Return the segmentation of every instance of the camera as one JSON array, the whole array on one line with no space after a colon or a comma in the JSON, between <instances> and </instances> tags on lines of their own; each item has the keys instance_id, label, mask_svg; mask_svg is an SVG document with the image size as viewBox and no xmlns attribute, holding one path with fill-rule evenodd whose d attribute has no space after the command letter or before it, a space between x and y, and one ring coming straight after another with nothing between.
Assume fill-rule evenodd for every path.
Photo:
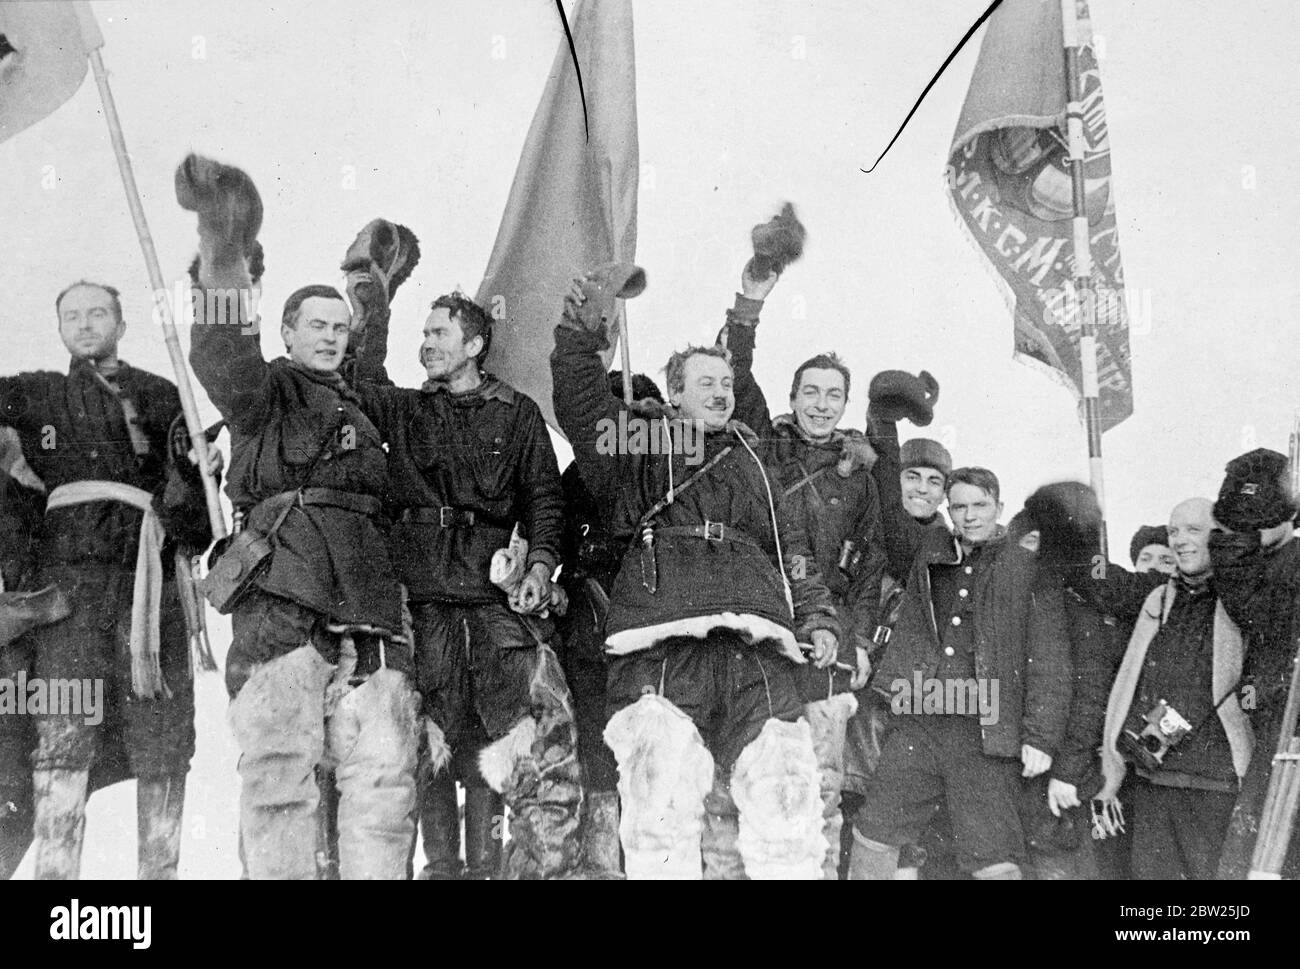
<instances>
[{"instance_id":1,"label":"camera","mask_svg":"<svg viewBox=\"0 0 1300 969\"><path fill-rule=\"evenodd\" d=\"M1163 698L1150 710L1142 715L1140 729L1125 727L1118 739L1117 745L1121 753L1137 765L1149 771L1159 770L1168 751L1182 741L1192 729L1191 724Z\"/></svg>"}]
</instances>

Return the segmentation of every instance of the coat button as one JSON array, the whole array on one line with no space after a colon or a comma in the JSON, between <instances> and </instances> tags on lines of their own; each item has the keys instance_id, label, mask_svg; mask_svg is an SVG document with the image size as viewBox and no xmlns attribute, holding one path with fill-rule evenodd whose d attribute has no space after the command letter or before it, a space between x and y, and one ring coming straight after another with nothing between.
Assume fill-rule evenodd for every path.
<instances>
[{"instance_id":1,"label":"coat button","mask_svg":"<svg viewBox=\"0 0 1300 969\"><path fill-rule=\"evenodd\" d=\"M963 569L965 574L969 575L973 573L973 569L971 566L967 566Z\"/></svg>"},{"instance_id":2,"label":"coat button","mask_svg":"<svg viewBox=\"0 0 1300 969\"><path fill-rule=\"evenodd\" d=\"M960 616L954 616L951 621L953 626L960 626L962 621Z\"/></svg>"},{"instance_id":3,"label":"coat button","mask_svg":"<svg viewBox=\"0 0 1300 969\"><path fill-rule=\"evenodd\" d=\"M959 597L963 598L967 598L969 595L969 590L965 588L961 588L958 593Z\"/></svg>"},{"instance_id":4,"label":"coat button","mask_svg":"<svg viewBox=\"0 0 1300 969\"><path fill-rule=\"evenodd\" d=\"M953 656L955 653L954 647L948 646L944 648L944 654L949 657Z\"/></svg>"},{"instance_id":5,"label":"coat button","mask_svg":"<svg viewBox=\"0 0 1300 969\"><path fill-rule=\"evenodd\" d=\"M829 504L833 506L839 504L839 497L831 497L829 500Z\"/></svg>"}]
</instances>

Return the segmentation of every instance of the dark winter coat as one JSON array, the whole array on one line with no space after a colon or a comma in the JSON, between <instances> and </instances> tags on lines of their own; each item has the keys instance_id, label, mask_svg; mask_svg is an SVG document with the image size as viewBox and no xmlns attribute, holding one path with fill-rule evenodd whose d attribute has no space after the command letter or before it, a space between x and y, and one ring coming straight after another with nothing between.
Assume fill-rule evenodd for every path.
<instances>
[{"instance_id":1,"label":"dark winter coat","mask_svg":"<svg viewBox=\"0 0 1300 969\"><path fill-rule=\"evenodd\" d=\"M982 726L983 748L987 755L1018 758L1023 743L1054 757L1062 745L1070 709L1072 668L1060 583L1041 572L1032 554L1002 538L993 540L980 554L974 576L974 658L976 678L999 682L998 722ZM937 564L958 564L964 559L960 544L951 536L930 529L913 565L899 618L871 684L887 697L895 680L902 679L910 684L918 670L923 680L935 677L942 658L941 639L933 611L930 569Z\"/></svg>"},{"instance_id":2,"label":"dark winter coat","mask_svg":"<svg viewBox=\"0 0 1300 969\"><path fill-rule=\"evenodd\" d=\"M390 484L388 499L393 512L392 548L399 575L414 601L493 602L503 600L506 594L491 583L489 569L493 553L507 545L516 521L529 542L528 567L541 562L552 573L560 561L563 506L558 465L544 420L535 401L488 373L476 390L453 395L444 385L430 384L419 390L393 387L384 367L387 345L387 327L369 327L357 364L357 387L387 447ZM437 509L444 507L474 514L474 524L445 528L438 522L413 520L408 508Z\"/></svg>"},{"instance_id":3,"label":"dark winter coat","mask_svg":"<svg viewBox=\"0 0 1300 969\"><path fill-rule=\"evenodd\" d=\"M28 588L36 567L35 550L40 537L40 526L44 508L44 495L21 484L5 472L0 471L0 574L3 578L3 588L10 592Z\"/></svg>"},{"instance_id":4,"label":"dark winter coat","mask_svg":"<svg viewBox=\"0 0 1300 969\"><path fill-rule=\"evenodd\" d=\"M122 363L114 379L134 404L150 448L144 457L135 455L120 402L96 377L91 364L74 359L66 375L44 370L0 378L0 423L14 428L19 434L26 462L50 491L62 484L87 480L107 480L135 486L154 495L153 506L169 539L162 560L170 575L170 550L178 543L199 551L210 542L210 531L198 473L189 463L169 460L168 438L181 412L178 391L170 381ZM117 563L134 570L142 513L135 508L111 500L58 508L47 515L38 554L42 564L93 567Z\"/></svg>"},{"instance_id":5,"label":"dark winter coat","mask_svg":"<svg viewBox=\"0 0 1300 969\"><path fill-rule=\"evenodd\" d=\"M1255 709L1251 717L1256 739L1255 751L1243 783L1221 856L1220 879L1244 879L1249 871L1280 733L1281 721L1300 635L1300 541L1294 540L1270 554L1260 547L1257 532L1241 535L1211 534L1210 549L1216 590L1229 616L1238 624L1245 639L1243 680L1254 689ZM1293 833L1283 873L1286 878L1300 877L1300 838Z\"/></svg>"},{"instance_id":6,"label":"dark winter coat","mask_svg":"<svg viewBox=\"0 0 1300 969\"><path fill-rule=\"evenodd\" d=\"M758 431L765 461L776 469L787 502L802 525L814 553L822 580L831 592L849 644L870 650L872 634L878 621L885 560L879 532L881 509L875 482L866 467L855 469L846 479L837 472L845 438L862 436L860 432L836 430L827 441L812 441L804 436L790 414L771 417L765 396L752 375L757 315L763 303L738 295L719 341L731 351L736 405L733 417ZM841 555L846 541L853 543L848 569L840 569Z\"/></svg>"},{"instance_id":7,"label":"dark winter coat","mask_svg":"<svg viewBox=\"0 0 1300 969\"><path fill-rule=\"evenodd\" d=\"M1127 643L1115 618L1103 613L1076 592L1068 589L1064 593L1065 614L1070 646L1073 686L1065 734L1051 769L1051 776L1082 789L1079 793L1082 799L1098 790L1100 781L1098 749L1101 743L1107 703L1112 685Z\"/></svg>"},{"instance_id":8,"label":"dark winter coat","mask_svg":"<svg viewBox=\"0 0 1300 969\"><path fill-rule=\"evenodd\" d=\"M149 449L142 457L135 453L120 400L98 378L90 363L74 359L67 375L47 371L0 378L0 422L17 429L26 462L51 492L60 485L89 479L125 483L150 493L166 535L161 558L167 580L162 593L160 621L162 673L172 699L137 702L153 714L148 731L139 729L109 710L98 738L91 784L118 779L134 771L153 775L183 773L194 750L193 699L187 631L181 602L172 581L174 549L194 554L208 545L211 535L200 477L190 462L174 460L168 439L180 425L181 406L176 388L167 379L121 364L115 378L123 394L132 402ZM142 511L116 501L97 501L50 510L41 524L36 555L40 564L32 586L58 583L70 597L73 615L30 634L33 674L44 677L105 679L105 695L129 693L129 663L122 660L130 617Z\"/></svg>"},{"instance_id":9,"label":"dark winter coat","mask_svg":"<svg viewBox=\"0 0 1300 969\"><path fill-rule=\"evenodd\" d=\"M247 526L267 532L279 510L261 503L271 497L303 487L327 488L382 500L389 495L387 461L378 430L362 409L360 397L336 374L315 372L284 358L266 362L254 327L219 324L194 325L189 359L195 374L226 421L231 437L231 461L227 490L235 509L248 513ZM275 538L271 566L255 581L263 591L286 598L337 622L370 624L395 632L401 631L400 593L389 558L384 519L353 510L325 505L309 505L291 510ZM317 453L325 451L308 475Z\"/></svg>"},{"instance_id":10,"label":"dark winter coat","mask_svg":"<svg viewBox=\"0 0 1300 969\"><path fill-rule=\"evenodd\" d=\"M673 634L704 635L704 626L734 622L736 616L756 616L757 623L737 625L762 638L778 638L792 654L794 637L805 643L815 628L841 634L829 593L823 584L800 523L782 498L777 475L764 469L745 446L756 451L760 443L749 429L732 421L725 430L705 434L703 464L725 448L733 448L724 459L656 517L655 560L659 584L657 592L648 591L639 565L621 569L614 583L608 627L611 651L625 652L648 647L659 638ZM556 328L556 346L551 358L556 415L571 444L584 482L601 508L611 536L626 548L638 537L638 524L645 512L668 493L671 479L679 486L701 465L688 464L685 454L602 454L596 444L605 420L616 426L623 403L611 395L600 351L608 346L606 335L561 325ZM703 525L708 521L739 529L753 541L715 541L663 534L666 527ZM793 617L786 601L780 571L786 568L793 593ZM778 555L768 493L777 511L782 555Z\"/></svg>"}]
</instances>

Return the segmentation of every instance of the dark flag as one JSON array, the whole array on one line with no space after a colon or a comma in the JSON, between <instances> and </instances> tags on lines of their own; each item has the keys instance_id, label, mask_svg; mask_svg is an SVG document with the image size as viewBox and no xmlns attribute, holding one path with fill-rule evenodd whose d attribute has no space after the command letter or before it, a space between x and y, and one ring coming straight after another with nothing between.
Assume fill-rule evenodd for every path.
<instances>
[{"instance_id":1,"label":"dark flag","mask_svg":"<svg viewBox=\"0 0 1300 969\"><path fill-rule=\"evenodd\" d=\"M632 12L630 0L582 0L571 17L574 51L563 38L526 139L495 244L477 299L496 320L487 368L534 400L554 428L549 360L565 294L572 278L609 261L635 261L638 176L639 172ZM575 55L581 70L582 92L574 63Z\"/></svg>"},{"instance_id":2,"label":"dark flag","mask_svg":"<svg viewBox=\"0 0 1300 969\"><path fill-rule=\"evenodd\" d=\"M964 225L1003 283L1014 316L1014 351L1017 359L1043 367L1083 399L1078 302L1074 298L1073 200L1065 121L1067 98L1060 0L1006 0L990 18L952 145L945 174L950 197ZM1079 67L1086 152L1084 166L1097 332L1097 360L1101 427L1108 430L1131 415L1133 409L1129 328L1117 234L1108 137L1100 75L1093 50L1086 0L1077 1L1082 52Z\"/></svg>"}]
</instances>

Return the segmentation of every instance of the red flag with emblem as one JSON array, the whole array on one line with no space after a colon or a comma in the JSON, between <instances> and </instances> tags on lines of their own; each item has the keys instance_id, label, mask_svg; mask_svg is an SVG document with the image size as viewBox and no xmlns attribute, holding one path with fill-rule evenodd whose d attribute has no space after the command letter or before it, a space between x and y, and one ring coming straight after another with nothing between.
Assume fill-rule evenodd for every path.
<instances>
[{"instance_id":1,"label":"red flag with emblem","mask_svg":"<svg viewBox=\"0 0 1300 969\"><path fill-rule=\"evenodd\" d=\"M1080 328L1073 284L1075 269L1071 219L1075 216L1066 131L1067 90L1062 48L1061 0L1006 0L990 18L951 147L946 175L950 198L967 230L1002 282L1014 315L1014 352L1018 360L1043 367L1081 398L1084 391L1080 349ZM1097 331L1097 358L1101 428L1109 429L1131 415L1133 408L1129 326L1118 240L1108 138L1100 75L1092 44L1087 3L1077 0L1082 51L1079 63L1085 141L1084 171Z\"/></svg>"}]
</instances>

